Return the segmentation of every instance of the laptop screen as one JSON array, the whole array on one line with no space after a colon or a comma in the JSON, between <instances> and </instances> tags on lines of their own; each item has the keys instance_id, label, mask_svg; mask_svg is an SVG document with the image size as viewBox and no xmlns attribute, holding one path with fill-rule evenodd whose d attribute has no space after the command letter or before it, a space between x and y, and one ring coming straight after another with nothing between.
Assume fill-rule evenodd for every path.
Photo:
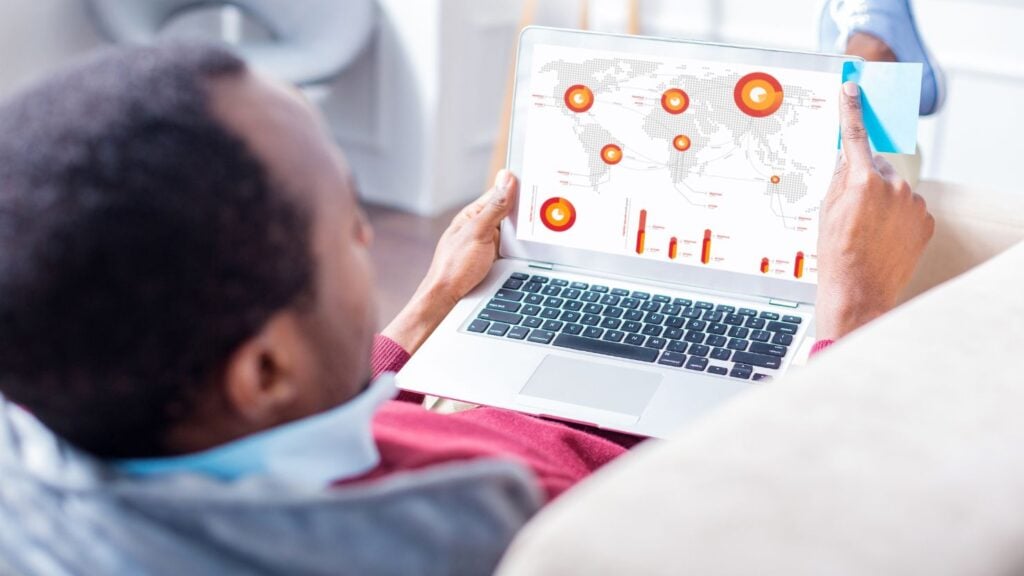
<instances>
[{"instance_id":1,"label":"laptop screen","mask_svg":"<svg viewBox=\"0 0 1024 576\"><path fill-rule=\"evenodd\" d=\"M516 239L762 278L816 284L819 205L827 192L837 158L838 84L835 72L600 50L585 47L536 44L529 61L520 61L520 78L527 78L529 105L524 127Z\"/></svg>"}]
</instances>

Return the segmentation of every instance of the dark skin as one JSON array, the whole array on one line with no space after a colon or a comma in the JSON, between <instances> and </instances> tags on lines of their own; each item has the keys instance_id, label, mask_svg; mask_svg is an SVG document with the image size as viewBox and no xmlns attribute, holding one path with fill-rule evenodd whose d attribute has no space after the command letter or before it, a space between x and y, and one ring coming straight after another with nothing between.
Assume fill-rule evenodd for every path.
<instances>
[{"instance_id":1,"label":"dark skin","mask_svg":"<svg viewBox=\"0 0 1024 576\"><path fill-rule=\"evenodd\" d=\"M320 115L297 91L253 73L249 72L211 83L212 111L225 126L243 140L268 169L271 177L313 215L311 245L316 261L315 297L311 303L280 310L255 334L234 351L191 416L170 430L164 442L172 454L200 451L344 404L366 388L371 374L370 351L377 328L373 265L368 251L373 232L358 203L349 168ZM855 98L842 97L844 155L822 208L819 252L828 264L821 265L817 320L818 338L839 338L895 306L895 296L904 287L932 232L933 222L923 203L882 159L871 156ZM516 179L503 170L492 189L460 212L440 239L430 269L411 301L382 332L414 354L458 301L484 279L497 256L499 222L508 214L518 187ZM858 241L866 236L877 240L870 243Z\"/></svg>"}]
</instances>

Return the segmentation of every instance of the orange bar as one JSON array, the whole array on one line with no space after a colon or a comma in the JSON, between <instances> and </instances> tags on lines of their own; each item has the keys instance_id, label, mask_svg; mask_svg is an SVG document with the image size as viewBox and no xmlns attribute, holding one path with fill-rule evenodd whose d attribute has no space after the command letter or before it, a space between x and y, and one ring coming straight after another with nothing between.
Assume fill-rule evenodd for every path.
<instances>
[{"instance_id":1,"label":"orange bar","mask_svg":"<svg viewBox=\"0 0 1024 576\"><path fill-rule=\"evenodd\" d=\"M677 256L677 249L678 243L676 237L671 237L669 244L669 258L674 260Z\"/></svg>"},{"instance_id":2,"label":"orange bar","mask_svg":"<svg viewBox=\"0 0 1024 576\"><path fill-rule=\"evenodd\" d=\"M640 213L639 222L636 245L636 250L637 254L643 254L645 243L645 236L646 220L647 214L646 210L641 210Z\"/></svg>"},{"instance_id":3,"label":"orange bar","mask_svg":"<svg viewBox=\"0 0 1024 576\"><path fill-rule=\"evenodd\" d=\"M760 268L761 273L766 274L770 271L770 260L766 257L762 258Z\"/></svg>"},{"instance_id":4,"label":"orange bar","mask_svg":"<svg viewBox=\"0 0 1024 576\"><path fill-rule=\"evenodd\" d=\"M805 257L803 251L797 252L794 267L794 276L799 279L803 276L804 268L804 261Z\"/></svg>"},{"instance_id":5,"label":"orange bar","mask_svg":"<svg viewBox=\"0 0 1024 576\"><path fill-rule=\"evenodd\" d=\"M704 237L702 245L701 260L702 264L708 264L710 260L711 248L711 240L712 232L710 229L706 229L704 233Z\"/></svg>"}]
</instances>

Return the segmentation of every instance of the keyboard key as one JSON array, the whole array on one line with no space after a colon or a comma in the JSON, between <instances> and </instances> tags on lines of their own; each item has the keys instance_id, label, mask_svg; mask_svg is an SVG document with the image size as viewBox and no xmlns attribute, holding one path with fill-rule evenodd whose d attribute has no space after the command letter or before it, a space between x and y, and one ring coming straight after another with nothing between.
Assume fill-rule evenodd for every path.
<instances>
[{"instance_id":1,"label":"keyboard key","mask_svg":"<svg viewBox=\"0 0 1024 576\"><path fill-rule=\"evenodd\" d=\"M740 326L733 326L728 333L729 336L735 338L747 338L750 332L749 328L745 328Z\"/></svg>"},{"instance_id":2,"label":"keyboard key","mask_svg":"<svg viewBox=\"0 0 1024 576\"><path fill-rule=\"evenodd\" d=\"M754 373L752 380L755 381L769 382L774 378L770 375L761 373Z\"/></svg>"},{"instance_id":3,"label":"keyboard key","mask_svg":"<svg viewBox=\"0 0 1024 576\"><path fill-rule=\"evenodd\" d=\"M671 302L671 300L668 296L660 295L655 295L651 297L654 302L663 303L667 303Z\"/></svg>"},{"instance_id":4,"label":"keyboard key","mask_svg":"<svg viewBox=\"0 0 1024 576\"><path fill-rule=\"evenodd\" d=\"M719 304L716 308L717 311L721 311L725 313L734 313L736 309L735 310L735 306Z\"/></svg>"},{"instance_id":5,"label":"keyboard key","mask_svg":"<svg viewBox=\"0 0 1024 576\"><path fill-rule=\"evenodd\" d=\"M517 273L512 273L510 277L511 279L522 280L526 280L530 277L528 276L530 275L519 272L515 272Z\"/></svg>"},{"instance_id":6,"label":"keyboard key","mask_svg":"<svg viewBox=\"0 0 1024 576\"><path fill-rule=\"evenodd\" d=\"M677 367L682 367L687 357L683 354L671 351L667 351L662 353L658 361L659 364Z\"/></svg>"},{"instance_id":7,"label":"keyboard key","mask_svg":"<svg viewBox=\"0 0 1024 576\"><path fill-rule=\"evenodd\" d=\"M707 332L711 334L723 335L727 332L728 328L725 324L713 323L707 328Z\"/></svg>"},{"instance_id":8,"label":"keyboard key","mask_svg":"<svg viewBox=\"0 0 1024 576\"><path fill-rule=\"evenodd\" d=\"M712 350L710 357L717 360L729 361L731 355L731 351L724 348L717 347Z\"/></svg>"},{"instance_id":9,"label":"keyboard key","mask_svg":"<svg viewBox=\"0 0 1024 576\"><path fill-rule=\"evenodd\" d=\"M545 319L557 319L562 312L557 308L544 308L541 312L540 316Z\"/></svg>"},{"instance_id":10,"label":"keyboard key","mask_svg":"<svg viewBox=\"0 0 1024 576\"><path fill-rule=\"evenodd\" d=\"M793 336L788 334L778 333L774 335L771 341L773 344L777 344L787 346L791 345L793 341Z\"/></svg>"},{"instance_id":11,"label":"keyboard key","mask_svg":"<svg viewBox=\"0 0 1024 576\"><path fill-rule=\"evenodd\" d=\"M650 298L650 294L645 292L637 291L631 293L631 297L636 299L643 300L647 300Z\"/></svg>"},{"instance_id":12,"label":"keyboard key","mask_svg":"<svg viewBox=\"0 0 1024 576\"><path fill-rule=\"evenodd\" d=\"M645 324L642 333L648 336L661 336L663 329L662 327L657 325L651 324Z\"/></svg>"},{"instance_id":13,"label":"keyboard key","mask_svg":"<svg viewBox=\"0 0 1024 576\"><path fill-rule=\"evenodd\" d=\"M585 327L579 324L568 323L563 327L562 332L573 335L577 335L581 333Z\"/></svg>"},{"instance_id":14,"label":"keyboard key","mask_svg":"<svg viewBox=\"0 0 1024 576\"><path fill-rule=\"evenodd\" d=\"M750 317L756 317L757 313L757 310L749 308L740 308L738 311L739 314Z\"/></svg>"},{"instance_id":15,"label":"keyboard key","mask_svg":"<svg viewBox=\"0 0 1024 576\"><path fill-rule=\"evenodd\" d=\"M554 297L549 297L544 300L543 305L546 307L560 308L564 304L565 300L560 298Z\"/></svg>"},{"instance_id":16,"label":"keyboard key","mask_svg":"<svg viewBox=\"0 0 1024 576\"><path fill-rule=\"evenodd\" d=\"M780 357L784 357L788 352L788 346L754 342L750 347L750 352Z\"/></svg>"},{"instance_id":17,"label":"keyboard key","mask_svg":"<svg viewBox=\"0 0 1024 576\"><path fill-rule=\"evenodd\" d=\"M702 320L692 320L686 324L686 329L693 331L703 331L707 327L707 323Z\"/></svg>"},{"instance_id":18,"label":"keyboard key","mask_svg":"<svg viewBox=\"0 0 1024 576\"><path fill-rule=\"evenodd\" d=\"M577 299L580 295L582 291L575 289L566 289L562 291L561 296L567 299Z\"/></svg>"},{"instance_id":19,"label":"keyboard key","mask_svg":"<svg viewBox=\"0 0 1024 576\"><path fill-rule=\"evenodd\" d=\"M779 320L780 318L779 314L772 312L766 311L762 311L759 316L761 318L772 321L775 320Z\"/></svg>"},{"instance_id":20,"label":"keyboard key","mask_svg":"<svg viewBox=\"0 0 1024 576\"><path fill-rule=\"evenodd\" d=\"M552 281L551 279L551 284L555 286L562 287L568 286L569 282L563 279L553 279Z\"/></svg>"},{"instance_id":21,"label":"keyboard key","mask_svg":"<svg viewBox=\"0 0 1024 576\"><path fill-rule=\"evenodd\" d=\"M544 321L542 318L535 316L526 317L522 324L524 326L531 328L539 328Z\"/></svg>"},{"instance_id":22,"label":"keyboard key","mask_svg":"<svg viewBox=\"0 0 1024 576\"><path fill-rule=\"evenodd\" d=\"M682 317L674 317L668 317L665 322L665 326L673 328L683 328L686 319Z\"/></svg>"},{"instance_id":23,"label":"keyboard key","mask_svg":"<svg viewBox=\"0 0 1024 576\"><path fill-rule=\"evenodd\" d=\"M706 336L703 332L693 331L689 331L684 335L684 340L687 342L699 344L703 343Z\"/></svg>"},{"instance_id":24,"label":"keyboard key","mask_svg":"<svg viewBox=\"0 0 1024 576\"><path fill-rule=\"evenodd\" d=\"M650 348L654 348L660 350L664 348L666 344L666 340L663 338L656 337L648 338L644 346Z\"/></svg>"},{"instance_id":25,"label":"keyboard key","mask_svg":"<svg viewBox=\"0 0 1024 576\"><path fill-rule=\"evenodd\" d=\"M530 332L527 341L536 343L549 344L556 335L552 332L540 329L535 329Z\"/></svg>"},{"instance_id":26,"label":"keyboard key","mask_svg":"<svg viewBox=\"0 0 1024 576\"><path fill-rule=\"evenodd\" d=\"M748 364L754 366L772 369L777 369L781 367L781 359L777 357L747 352L738 351L733 354L733 361L739 363Z\"/></svg>"},{"instance_id":27,"label":"keyboard key","mask_svg":"<svg viewBox=\"0 0 1024 576\"><path fill-rule=\"evenodd\" d=\"M654 362L659 354L657 350L623 344L574 336L563 333L557 336L554 341L554 346L624 358L647 362Z\"/></svg>"},{"instance_id":28,"label":"keyboard key","mask_svg":"<svg viewBox=\"0 0 1024 576\"><path fill-rule=\"evenodd\" d=\"M720 347L725 346L727 342L727 338L725 336L717 335L709 335L704 343L710 346L716 347Z\"/></svg>"},{"instance_id":29,"label":"keyboard key","mask_svg":"<svg viewBox=\"0 0 1024 576\"><path fill-rule=\"evenodd\" d=\"M483 320L501 322L513 325L519 324L523 320L523 316L520 314L487 309L482 309L478 315L478 318Z\"/></svg>"},{"instance_id":30,"label":"keyboard key","mask_svg":"<svg viewBox=\"0 0 1024 576\"><path fill-rule=\"evenodd\" d=\"M667 346L667 350L681 353L686 351L687 347L687 343L682 341L670 341Z\"/></svg>"},{"instance_id":31,"label":"keyboard key","mask_svg":"<svg viewBox=\"0 0 1024 576\"><path fill-rule=\"evenodd\" d=\"M587 326L597 326L601 320L600 316L592 314L584 314L580 320L580 323Z\"/></svg>"},{"instance_id":32,"label":"keyboard key","mask_svg":"<svg viewBox=\"0 0 1024 576\"><path fill-rule=\"evenodd\" d=\"M547 320L542 326L543 330L554 331L559 331L563 326L563 322L556 320Z\"/></svg>"},{"instance_id":33,"label":"keyboard key","mask_svg":"<svg viewBox=\"0 0 1024 576\"><path fill-rule=\"evenodd\" d=\"M628 334L625 340L626 343L637 346L642 346L647 337L639 334Z\"/></svg>"},{"instance_id":34,"label":"keyboard key","mask_svg":"<svg viewBox=\"0 0 1024 576\"><path fill-rule=\"evenodd\" d=\"M620 342L625 338L625 333L621 331L617 330L607 330L604 335L602 339L613 342Z\"/></svg>"},{"instance_id":35,"label":"keyboard key","mask_svg":"<svg viewBox=\"0 0 1024 576\"><path fill-rule=\"evenodd\" d=\"M620 297L624 296L628 296L630 294L629 290L618 288L614 288L611 290L611 294Z\"/></svg>"},{"instance_id":36,"label":"keyboard key","mask_svg":"<svg viewBox=\"0 0 1024 576\"><path fill-rule=\"evenodd\" d=\"M692 301L688 299L682 298L675 298L672 304L680 306L683 308L687 308L692 306Z\"/></svg>"},{"instance_id":37,"label":"keyboard key","mask_svg":"<svg viewBox=\"0 0 1024 576\"><path fill-rule=\"evenodd\" d=\"M755 341L762 342L767 342L771 337L770 333L766 331L762 330L755 330L750 334L750 339Z\"/></svg>"},{"instance_id":38,"label":"keyboard key","mask_svg":"<svg viewBox=\"0 0 1024 576\"><path fill-rule=\"evenodd\" d=\"M609 292L609 288L607 286L599 285L592 285L590 288L591 291L598 293L607 293Z\"/></svg>"},{"instance_id":39,"label":"keyboard key","mask_svg":"<svg viewBox=\"0 0 1024 576\"><path fill-rule=\"evenodd\" d=\"M504 336L511 327L507 324L494 322L486 332L488 335L499 336Z\"/></svg>"},{"instance_id":40,"label":"keyboard key","mask_svg":"<svg viewBox=\"0 0 1024 576\"><path fill-rule=\"evenodd\" d=\"M529 304L538 305L542 303L545 298L539 294L531 294L533 293L527 295L525 299L525 303Z\"/></svg>"},{"instance_id":41,"label":"keyboard key","mask_svg":"<svg viewBox=\"0 0 1024 576\"><path fill-rule=\"evenodd\" d=\"M641 321L645 315L642 311L638 310L626 310L624 316L625 320Z\"/></svg>"},{"instance_id":42,"label":"keyboard key","mask_svg":"<svg viewBox=\"0 0 1024 576\"><path fill-rule=\"evenodd\" d=\"M767 330L773 332L791 335L795 335L798 330L798 326L794 324L774 321L768 323Z\"/></svg>"},{"instance_id":43,"label":"keyboard key","mask_svg":"<svg viewBox=\"0 0 1024 576\"><path fill-rule=\"evenodd\" d=\"M754 329L760 330L764 328L766 324L766 320L762 318L759 318L751 316L747 320L744 325L749 328Z\"/></svg>"},{"instance_id":44,"label":"keyboard key","mask_svg":"<svg viewBox=\"0 0 1024 576\"><path fill-rule=\"evenodd\" d=\"M591 303L584 306L583 311L588 314L600 314L604 307L601 304Z\"/></svg>"},{"instance_id":45,"label":"keyboard key","mask_svg":"<svg viewBox=\"0 0 1024 576\"><path fill-rule=\"evenodd\" d=\"M548 285L542 289L541 294L549 296L556 296L560 294L562 289L557 286L553 285Z\"/></svg>"},{"instance_id":46,"label":"keyboard key","mask_svg":"<svg viewBox=\"0 0 1024 576\"><path fill-rule=\"evenodd\" d=\"M612 294L607 294L600 299L600 304L614 306L618 305L621 299L619 296Z\"/></svg>"},{"instance_id":47,"label":"keyboard key","mask_svg":"<svg viewBox=\"0 0 1024 576\"><path fill-rule=\"evenodd\" d=\"M502 288L512 290L517 290L523 285L523 281L518 279L510 278L502 285Z\"/></svg>"},{"instance_id":48,"label":"keyboard key","mask_svg":"<svg viewBox=\"0 0 1024 576\"><path fill-rule=\"evenodd\" d=\"M752 369L746 368L734 367L729 374L729 376L740 379L749 379L752 374Z\"/></svg>"},{"instance_id":49,"label":"keyboard key","mask_svg":"<svg viewBox=\"0 0 1024 576\"><path fill-rule=\"evenodd\" d=\"M728 375L728 369L724 367L712 365L707 368L707 372L711 374L720 375Z\"/></svg>"},{"instance_id":50,"label":"keyboard key","mask_svg":"<svg viewBox=\"0 0 1024 576\"><path fill-rule=\"evenodd\" d=\"M508 289L501 289L496 292L495 298L517 302L521 301L525 297L525 293L519 291Z\"/></svg>"},{"instance_id":51,"label":"keyboard key","mask_svg":"<svg viewBox=\"0 0 1024 576\"><path fill-rule=\"evenodd\" d=\"M520 313L526 316L534 316L538 315L541 311L541 307L536 305L525 305L520 311Z\"/></svg>"},{"instance_id":52,"label":"keyboard key","mask_svg":"<svg viewBox=\"0 0 1024 576\"><path fill-rule=\"evenodd\" d=\"M709 354L710 350L709 346L696 344L689 347L689 354L692 356L705 357Z\"/></svg>"},{"instance_id":53,"label":"keyboard key","mask_svg":"<svg viewBox=\"0 0 1024 576\"><path fill-rule=\"evenodd\" d=\"M683 337L684 331L680 328L667 328L663 334L666 339L674 340L678 340Z\"/></svg>"},{"instance_id":54,"label":"keyboard key","mask_svg":"<svg viewBox=\"0 0 1024 576\"><path fill-rule=\"evenodd\" d=\"M590 303L596 302L600 299L601 295L599 293L591 291L583 293L580 298L582 301Z\"/></svg>"},{"instance_id":55,"label":"keyboard key","mask_svg":"<svg viewBox=\"0 0 1024 576\"><path fill-rule=\"evenodd\" d=\"M667 305L662 308L661 312L668 316L678 316L682 310L682 307L677 305Z\"/></svg>"},{"instance_id":56,"label":"keyboard key","mask_svg":"<svg viewBox=\"0 0 1024 576\"><path fill-rule=\"evenodd\" d=\"M514 339L521 340L525 339L529 332L528 328L521 326L516 326L511 328L507 334L507 337Z\"/></svg>"},{"instance_id":57,"label":"keyboard key","mask_svg":"<svg viewBox=\"0 0 1024 576\"><path fill-rule=\"evenodd\" d=\"M691 370L702 371L707 367L708 363L708 359L706 358L693 356L691 355L685 365L685 369L686 368Z\"/></svg>"},{"instance_id":58,"label":"keyboard key","mask_svg":"<svg viewBox=\"0 0 1024 576\"><path fill-rule=\"evenodd\" d=\"M705 321L714 322L721 322L725 314L720 311L707 310L702 317Z\"/></svg>"},{"instance_id":59,"label":"keyboard key","mask_svg":"<svg viewBox=\"0 0 1024 576\"><path fill-rule=\"evenodd\" d=\"M617 329L621 327L622 321L616 318L609 318L605 317L600 324L600 327L607 329Z\"/></svg>"},{"instance_id":60,"label":"keyboard key","mask_svg":"<svg viewBox=\"0 0 1024 576\"><path fill-rule=\"evenodd\" d=\"M633 298L625 298L621 301L620 305L625 308L630 309L635 309L639 307L641 302L640 300Z\"/></svg>"},{"instance_id":61,"label":"keyboard key","mask_svg":"<svg viewBox=\"0 0 1024 576\"><path fill-rule=\"evenodd\" d=\"M599 338L604 334L604 330L598 327L590 326L585 329L582 334L584 337L591 338Z\"/></svg>"},{"instance_id":62,"label":"keyboard key","mask_svg":"<svg viewBox=\"0 0 1024 576\"><path fill-rule=\"evenodd\" d=\"M504 300L499 300L495 299L490 301L485 307L489 309L510 312L518 312L521 307L521 304L515 302Z\"/></svg>"},{"instance_id":63,"label":"keyboard key","mask_svg":"<svg viewBox=\"0 0 1024 576\"><path fill-rule=\"evenodd\" d=\"M559 319L566 322L576 322L580 319L581 315L579 312L566 310L560 315Z\"/></svg>"},{"instance_id":64,"label":"keyboard key","mask_svg":"<svg viewBox=\"0 0 1024 576\"><path fill-rule=\"evenodd\" d=\"M544 276L538 275L533 275L530 279L531 282L546 283L549 281L549 278Z\"/></svg>"},{"instance_id":65,"label":"keyboard key","mask_svg":"<svg viewBox=\"0 0 1024 576\"><path fill-rule=\"evenodd\" d=\"M691 319L699 319L703 314L702 310L694 307L689 307L684 310L680 316Z\"/></svg>"},{"instance_id":66,"label":"keyboard key","mask_svg":"<svg viewBox=\"0 0 1024 576\"><path fill-rule=\"evenodd\" d=\"M486 331L490 325L490 322L483 320L478 319L474 319L467 328L468 331L478 333L482 333Z\"/></svg>"},{"instance_id":67,"label":"keyboard key","mask_svg":"<svg viewBox=\"0 0 1024 576\"><path fill-rule=\"evenodd\" d=\"M695 308L706 310L711 310L715 307L712 303L704 301L697 301L694 305Z\"/></svg>"},{"instance_id":68,"label":"keyboard key","mask_svg":"<svg viewBox=\"0 0 1024 576\"><path fill-rule=\"evenodd\" d=\"M584 302L577 300L566 301L563 305L564 309L572 311L581 311L584 305Z\"/></svg>"},{"instance_id":69,"label":"keyboard key","mask_svg":"<svg viewBox=\"0 0 1024 576\"><path fill-rule=\"evenodd\" d=\"M621 308L612 306L608 306L603 310L602 315L606 317L615 318L621 318L625 310Z\"/></svg>"},{"instance_id":70,"label":"keyboard key","mask_svg":"<svg viewBox=\"0 0 1024 576\"><path fill-rule=\"evenodd\" d=\"M725 317L725 323L732 326L741 326L745 322L746 318L740 314L730 313Z\"/></svg>"},{"instance_id":71,"label":"keyboard key","mask_svg":"<svg viewBox=\"0 0 1024 576\"><path fill-rule=\"evenodd\" d=\"M522 290L526 292L533 293L538 293L543 289L543 285L539 283L531 281L522 286Z\"/></svg>"},{"instance_id":72,"label":"keyboard key","mask_svg":"<svg viewBox=\"0 0 1024 576\"><path fill-rule=\"evenodd\" d=\"M728 341L728 348L732 350L739 351L745 351L748 347L749 344L746 340L738 338L734 338Z\"/></svg>"},{"instance_id":73,"label":"keyboard key","mask_svg":"<svg viewBox=\"0 0 1024 576\"><path fill-rule=\"evenodd\" d=\"M587 290L589 287L588 283L580 282L576 281L571 283L570 286L572 289L583 290Z\"/></svg>"},{"instance_id":74,"label":"keyboard key","mask_svg":"<svg viewBox=\"0 0 1024 576\"><path fill-rule=\"evenodd\" d=\"M632 321L627 321L622 325L621 329L627 332L635 333L638 332L642 329L642 325L640 322Z\"/></svg>"},{"instance_id":75,"label":"keyboard key","mask_svg":"<svg viewBox=\"0 0 1024 576\"><path fill-rule=\"evenodd\" d=\"M802 324L802 317L791 315L787 315L782 317L782 321L785 322L795 324Z\"/></svg>"},{"instance_id":76,"label":"keyboard key","mask_svg":"<svg viewBox=\"0 0 1024 576\"><path fill-rule=\"evenodd\" d=\"M657 312L661 309L661 304L657 302L653 301L647 301L639 308L646 312Z\"/></svg>"}]
</instances>

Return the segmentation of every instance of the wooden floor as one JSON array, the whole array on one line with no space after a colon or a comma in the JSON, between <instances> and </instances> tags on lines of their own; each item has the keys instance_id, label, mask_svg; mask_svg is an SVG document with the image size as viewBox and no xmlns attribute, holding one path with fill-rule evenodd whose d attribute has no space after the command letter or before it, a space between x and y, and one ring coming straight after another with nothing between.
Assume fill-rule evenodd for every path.
<instances>
[{"instance_id":1,"label":"wooden floor","mask_svg":"<svg viewBox=\"0 0 1024 576\"><path fill-rule=\"evenodd\" d=\"M400 311L419 284L428 268L438 239L458 210L431 218L423 217L379 206L363 205L374 229L374 241L371 251L377 274L380 325L384 326Z\"/></svg>"}]
</instances>

